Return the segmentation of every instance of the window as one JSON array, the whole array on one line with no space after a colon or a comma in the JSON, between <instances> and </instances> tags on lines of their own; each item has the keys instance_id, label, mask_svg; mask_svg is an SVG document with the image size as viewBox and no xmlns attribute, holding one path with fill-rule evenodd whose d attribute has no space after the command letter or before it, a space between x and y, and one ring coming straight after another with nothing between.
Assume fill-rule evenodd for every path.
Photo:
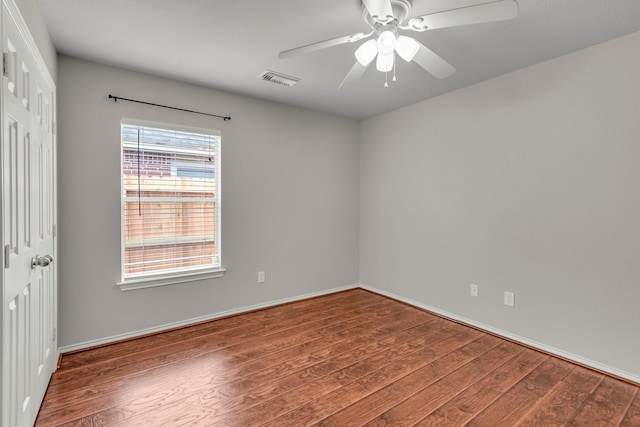
<instances>
[{"instance_id":1,"label":"window","mask_svg":"<svg viewBox=\"0 0 640 427\"><path fill-rule=\"evenodd\" d=\"M222 274L220 259L220 132L212 130L190 129L175 126L128 121L124 121L121 126L122 164L122 281L119 285L124 290L133 283L144 283L129 288L153 286L198 279Z\"/></svg>"}]
</instances>

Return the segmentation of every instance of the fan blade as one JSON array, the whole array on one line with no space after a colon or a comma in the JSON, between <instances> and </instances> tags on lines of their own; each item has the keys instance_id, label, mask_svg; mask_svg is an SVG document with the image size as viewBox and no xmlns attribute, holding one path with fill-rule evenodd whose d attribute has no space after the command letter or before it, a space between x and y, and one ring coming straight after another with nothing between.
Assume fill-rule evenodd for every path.
<instances>
[{"instance_id":1,"label":"fan blade","mask_svg":"<svg viewBox=\"0 0 640 427\"><path fill-rule=\"evenodd\" d=\"M356 62L344 79L340 85L338 90L342 89L343 87L347 87L352 85L361 79L364 73L367 69L369 65L363 65L357 61Z\"/></svg>"},{"instance_id":2,"label":"fan blade","mask_svg":"<svg viewBox=\"0 0 640 427\"><path fill-rule=\"evenodd\" d=\"M280 52L278 56L282 59L285 58L300 54L307 53L326 48L346 43L350 43L364 39L372 35L373 31L369 34L359 33L327 40L303 46Z\"/></svg>"},{"instance_id":3,"label":"fan blade","mask_svg":"<svg viewBox=\"0 0 640 427\"><path fill-rule=\"evenodd\" d=\"M491 22L511 19L517 16L519 9L518 3L514 0L501 0L493 2L425 15L413 18L408 23L409 27L418 31L429 30L473 24Z\"/></svg>"},{"instance_id":4,"label":"fan blade","mask_svg":"<svg viewBox=\"0 0 640 427\"><path fill-rule=\"evenodd\" d=\"M394 19L393 14L392 6L390 0L362 0L362 2L373 19L377 22L385 24L390 22Z\"/></svg>"},{"instance_id":5,"label":"fan blade","mask_svg":"<svg viewBox=\"0 0 640 427\"><path fill-rule=\"evenodd\" d=\"M438 79L446 78L455 72L455 68L435 53L420 43L417 43L421 46L413 59L415 62Z\"/></svg>"}]
</instances>

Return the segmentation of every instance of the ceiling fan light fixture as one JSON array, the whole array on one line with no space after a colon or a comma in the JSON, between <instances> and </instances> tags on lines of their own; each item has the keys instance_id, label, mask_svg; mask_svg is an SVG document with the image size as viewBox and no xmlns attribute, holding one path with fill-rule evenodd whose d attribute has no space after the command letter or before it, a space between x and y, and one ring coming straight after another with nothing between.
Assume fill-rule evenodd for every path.
<instances>
[{"instance_id":1,"label":"ceiling fan light fixture","mask_svg":"<svg viewBox=\"0 0 640 427\"><path fill-rule=\"evenodd\" d=\"M378 54L377 59L376 67L378 71L383 72L388 72L392 70L394 63L394 52L384 55L381 53Z\"/></svg>"},{"instance_id":2,"label":"ceiling fan light fixture","mask_svg":"<svg viewBox=\"0 0 640 427\"><path fill-rule=\"evenodd\" d=\"M420 44L413 38L401 35L397 38L396 45L396 50L398 54L401 58L407 62L411 62L414 58L419 50Z\"/></svg>"},{"instance_id":3,"label":"ceiling fan light fixture","mask_svg":"<svg viewBox=\"0 0 640 427\"><path fill-rule=\"evenodd\" d=\"M378 52L382 55L387 55L391 54L395 50L396 44L396 35L391 31L386 31L382 32L379 36L377 40L377 46Z\"/></svg>"},{"instance_id":4,"label":"ceiling fan light fixture","mask_svg":"<svg viewBox=\"0 0 640 427\"><path fill-rule=\"evenodd\" d=\"M446 78L455 72L455 68L444 59L414 38L398 35L398 30L417 32L513 19L518 15L519 7L517 0L487 0L483 3L446 10L409 18L413 0L360 0L362 7L362 18L372 30L366 34L362 32L318 42L280 52L278 56L283 59L301 53L306 53L347 43L352 43L363 39L368 40L362 43L354 52L357 60L340 85L339 89L358 81L377 57L376 66L378 71L385 73L385 87L388 87L388 72L393 70L393 81L396 81L396 52L405 62L413 62L438 79Z\"/></svg>"},{"instance_id":5,"label":"ceiling fan light fixture","mask_svg":"<svg viewBox=\"0 0 640 427\"><path fill-rule=\"evenodd\" d=\"M355 52L355 56L359 63L364 66L368 66L373 60L376 56L378 52L377 45L377 41L372 39L362 44Z\"/></svg>"}]
</instances>

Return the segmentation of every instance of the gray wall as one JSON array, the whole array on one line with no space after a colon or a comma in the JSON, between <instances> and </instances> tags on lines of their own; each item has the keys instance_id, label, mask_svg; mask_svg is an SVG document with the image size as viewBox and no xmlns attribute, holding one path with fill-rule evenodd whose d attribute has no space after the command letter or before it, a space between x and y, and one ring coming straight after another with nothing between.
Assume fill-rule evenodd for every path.
<instances>
[{"instance_id":1,"label":"gray wall","mask_svg":"<svg viewBox=\"0 0 640 427\"><path fill-rule=\"evenodd\" d=\"M640 377L640 105L640 32L541 64L362 122L361 132L360 282L635 375ZM515 291L515 308L508 308L502 304L503 290ZM479 284L480 296L473 299L469 294L469 283Z\"/></svg>"},{"instance_id":2,"label":"gray wall","mask_svg":"<svg viewBox=\"0 0 640 427\"><path fill-rule=\"evenodd\" d=\"M44 18L40 9L35 0L14 0L19 9L22 16L28 27L33 38L37 45L39 50L52 77L56 82L57 74L57 54L44 21Z\"/></svg>"},{"instance_id":3,"label":"gray wall","mask_svg":"<svg viewBox=\"0 0 640 427\"><path fill-rule=\"evenodd\" d=\"M256 304L318 292L358 283L358 203L359 123L353 120L295 108L61 56L58 61L59 133L59 325L61 346L68 346ZM224 278L124 292L115 287L120 275L120 122L123 117L222 130L222 260L227 272ZM106 98L110 94L231 116L229 123L212 118L124 102L115 103ZM258 270L266 271L266 284L257 284Z\"/></svg>"}]
</instances>

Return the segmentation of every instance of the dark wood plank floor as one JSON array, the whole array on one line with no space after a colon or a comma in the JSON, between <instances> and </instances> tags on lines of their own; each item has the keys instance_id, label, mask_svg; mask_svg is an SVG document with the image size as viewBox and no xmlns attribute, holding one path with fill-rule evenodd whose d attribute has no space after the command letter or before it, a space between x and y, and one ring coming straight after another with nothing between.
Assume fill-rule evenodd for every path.
<instances>
[{"instance_id":1,"label":"dark wood plank floor","mask_svg":"<svg viewBox=\"0 0 640 427\"><path fill-rule=\"evenodd\" d=\"M53 375L36 426L214 426L292 426L311 425L334 426L435 426L640 426L640 388L372 293L358 289L275 307L64 356L59 370Z\"/></svg>"}]
</instances>

